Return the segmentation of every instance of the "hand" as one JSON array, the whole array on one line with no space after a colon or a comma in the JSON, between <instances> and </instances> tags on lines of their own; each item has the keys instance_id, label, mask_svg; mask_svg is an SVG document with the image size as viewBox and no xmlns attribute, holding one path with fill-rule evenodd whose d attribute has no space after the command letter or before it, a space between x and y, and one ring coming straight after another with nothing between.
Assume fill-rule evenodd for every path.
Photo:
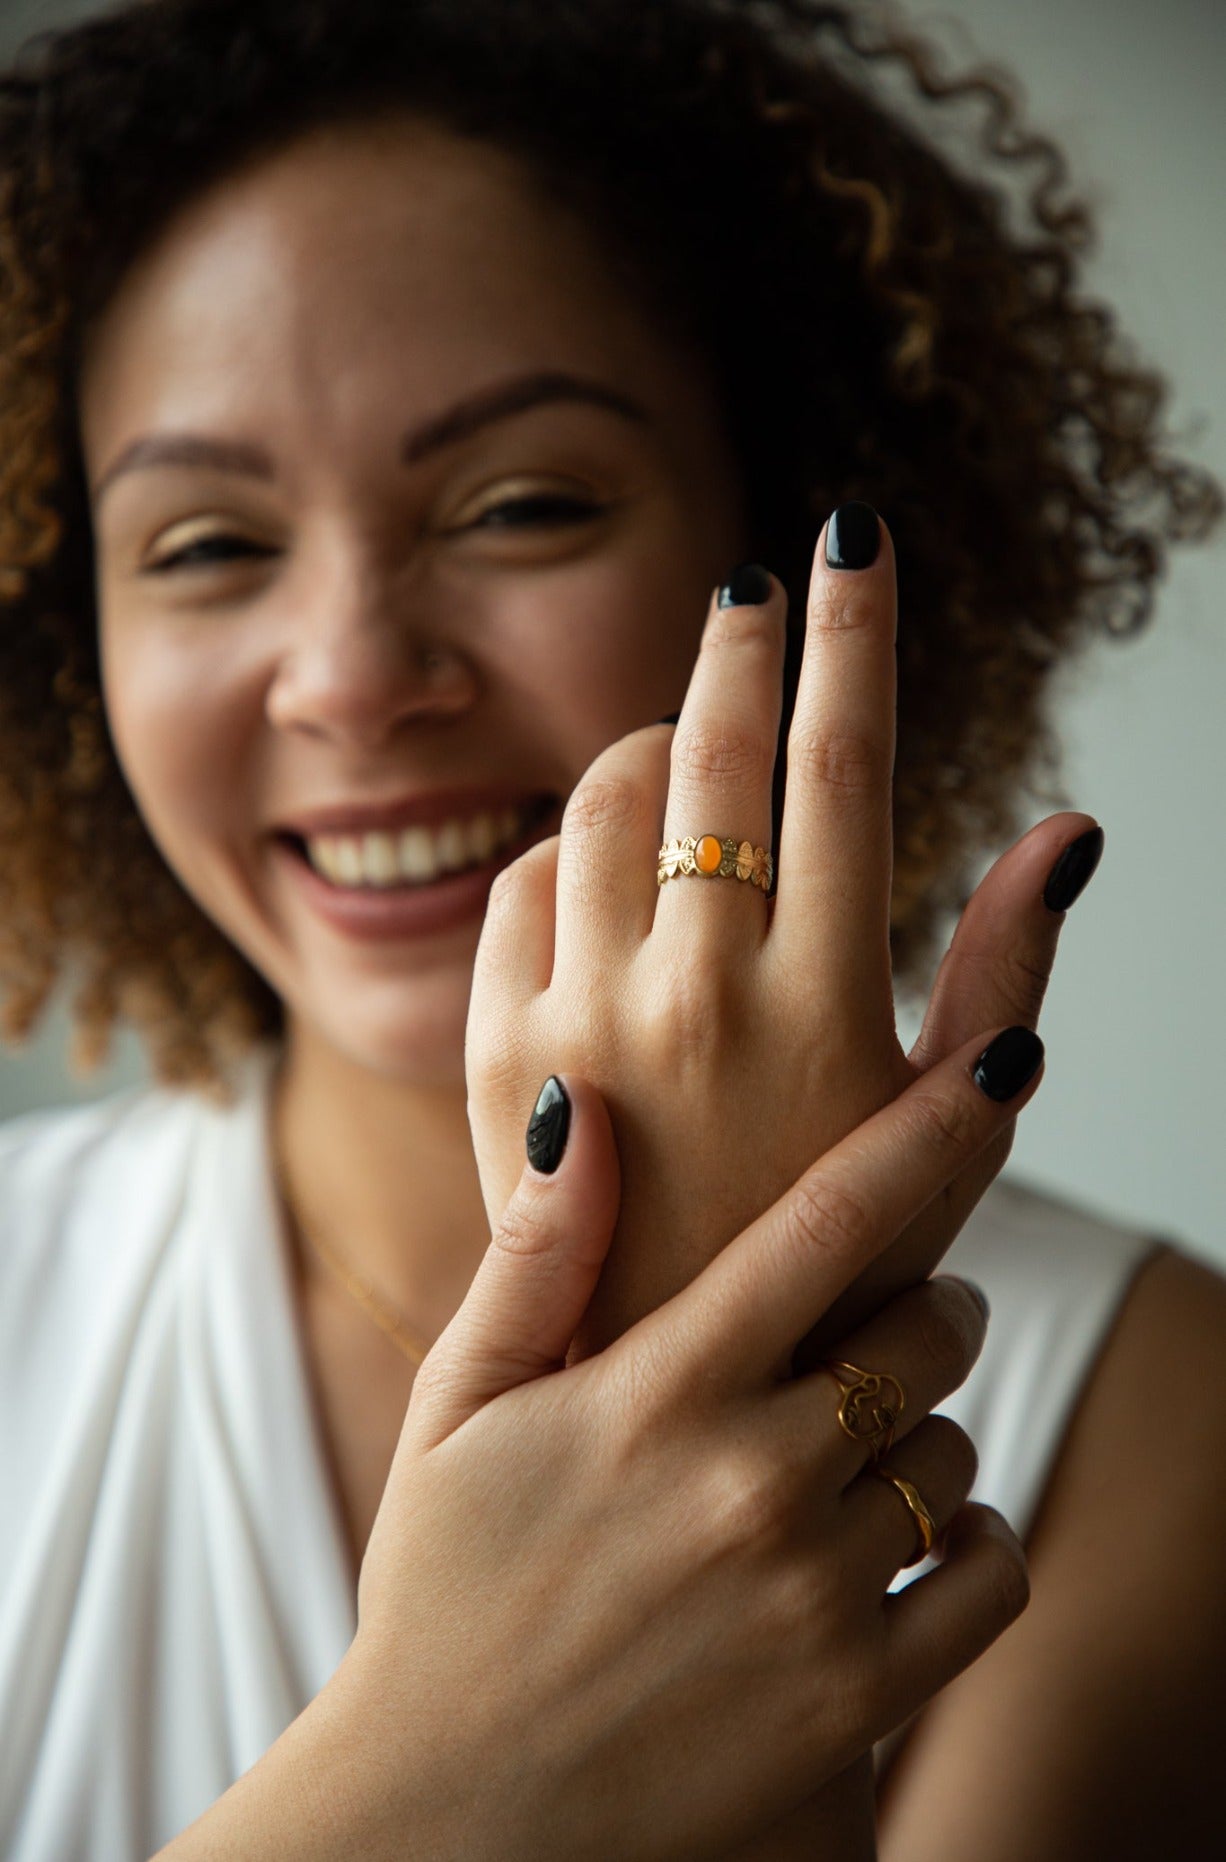
<instances>
[{"instance_id":1,"label":"hand","mask_svg":"<svg viewBox=\"0 0 1226 1862\"><path fill-rule=\"evenodd\" d=\"M896 606L893 546L882 524L877 562L859 572L826 567L823 531L815 556L803 663L789 742L776 897L729 879L656 881L657 849L664 838L713 830L764 845L770 840L772 770L780 718L786 598L776 582L764 604L712 608L679 725L638 731L601 755L570 798L560 836L538 846L504 873L493 890L477 961L468 1029L469 1110L488 1213L495 1220L518 1174L518 1135L542 1075L570 1067L596 1083L611 1111L622 1165L623 1203L607 1267L575 1344L576 1357L601 1347L682 1287L814 1159L978 1030L1005 1022L1035 1025L1062 918L1042 904L1043 884L1061 852L1094 824L1086 815L1058 815L1027 834L984 880L964 914L912 1055L904 1055L895 1033L889 938ZM830 1314L826 1330L797 1354L800 1368L894 1292L929 1274L1009 1151L1011 1123Z\"/></svg>"},{"instance_id":2,"label":"hand","mask_svg":"<svg viewBox=\"0 0 1226 1862\"><path fill-rule=\"evenodd\" d=\"M1021 1549L997 1515L963 1506L974 1458L960 1430L927 1412L964 1378L984 1336L981 1310L959 1281L936 1281L908 1292L841 1344L840 1355L898 1376L908 1398L890 1463L916 1483L948 1538L943 1566L896 1597L884 1593L915 1540L909 1511L837 1422L838 1390L829 1372L789 1379L796 1341L944 1186L997 1138L1036 1080L1008 1107L985 1097L970 1078L980 1040L939 1065L832 1150L686 1288L602 1353L565 1369L564 1357L600 1274L618 1206L617 1156L600 1096L572 1076L570 1142L554 1176L524 1171L463 1305L422 1365L360 1575L358 1634L323 1703L328 1736L321 1743L334 1837L373 1857L400 1854L408 1831L420 1853L536 1862L541 1855L701 1862L755 1836L847 1767L981 1652L1025 1605Z\"/></svg>"}]
</instances>

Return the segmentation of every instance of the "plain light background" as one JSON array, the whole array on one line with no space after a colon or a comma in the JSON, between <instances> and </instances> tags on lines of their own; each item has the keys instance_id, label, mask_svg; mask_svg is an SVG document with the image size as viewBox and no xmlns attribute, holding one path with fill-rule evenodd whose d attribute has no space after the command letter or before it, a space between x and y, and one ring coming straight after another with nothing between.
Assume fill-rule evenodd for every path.
<instances>
[{"instance_id":1,"label":"plain light background","mask_svg":"<svg viewBox=\"0 0 1226 1862\"><path fill-rule=\"evenodd\" d=\"M1069 915L1042 1025L1048 1049L1048 1077L1020 1124L1011 1173L1091 1209L1174 1239L1226 1265L1225 1015L1222 1006L1222 947L1226 924L1221 807L1226 785L1226 537L1210 545L1176 552L1148 633L1127 645L1106 644L1067 677L1055 716L1066 748L1063 781L1069 803L1095 814L1107 827L1107 854L1091 887ZM1086 268L1085 292L1114 306L1143 357L1170 377L1174 390L1167 417L1188 453L1226 480L1226 126L1226 7L1217 0L987 0L961 0L949 8L913 7L907 17L936 35L953 67L988 61L1010 67L1023 85L1028 123L1054 136L1068 152L1074 184L1097 208L1101 246ZM130 1032L116 1042L113 1064L84 1083L67 1072L68 1023L60 1001L26 1051L0 1050L0 1120L29 1108L98 1097L148 1077L139 1046ZM0 0L0 57L36 29L95 11L87 0Z\"/></svg>"}]
</instances>

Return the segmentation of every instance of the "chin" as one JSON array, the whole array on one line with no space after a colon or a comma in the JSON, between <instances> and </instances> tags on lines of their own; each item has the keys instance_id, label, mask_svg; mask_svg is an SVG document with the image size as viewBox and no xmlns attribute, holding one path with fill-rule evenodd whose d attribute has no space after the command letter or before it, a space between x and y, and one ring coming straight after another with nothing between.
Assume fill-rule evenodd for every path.
<instances>
[{"instance_id":1,"label":"chin","mask_svg":"<svg viewBox=\"0 0 1226 1862\"><path fill-rule=\"evenodd\" d=\"M418 1088L465 1088L464 1045L470 975L460 989L437 979L426 989L417 989L409 979L371 993L371 1001L302 1005L312 1044L323 1042L352 1065L389 1083Z\"/></svg>"}]
</instances>

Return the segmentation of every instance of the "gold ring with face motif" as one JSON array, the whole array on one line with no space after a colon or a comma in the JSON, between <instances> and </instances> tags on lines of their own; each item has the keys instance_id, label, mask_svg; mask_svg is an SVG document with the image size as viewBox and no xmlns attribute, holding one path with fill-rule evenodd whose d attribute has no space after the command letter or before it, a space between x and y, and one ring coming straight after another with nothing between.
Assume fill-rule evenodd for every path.
<instances>
[{"instance_id":1,"label":"gold ring with face motif","mask_svg":"<svg viewBox=\"0 0 1226 1862\"><path fill-rule=\"evenodd\" d=\"M854 1440L868 1446L874 1462L887 1452L893 1440L895 1428L905 1406L905 1397L900 1382L889 1374L869 1371L843 1361L827 1361L821 1366L834 1376L842 1393L838 1411L838 1420L845 1433Z\"/></svg>"}]
</instances>

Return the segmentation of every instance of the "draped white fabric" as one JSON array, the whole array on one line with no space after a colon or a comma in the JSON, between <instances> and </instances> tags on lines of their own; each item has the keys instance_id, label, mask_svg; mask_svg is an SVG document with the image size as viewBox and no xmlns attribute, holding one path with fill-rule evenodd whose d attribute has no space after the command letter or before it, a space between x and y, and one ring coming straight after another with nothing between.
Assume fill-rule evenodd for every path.
<instances>
[{"instance_id":1,"label":"draped white fabric","mask_svg":"<svg viewBox=\"0 0 1226 1862\"><path fill-rule=\"evenodd\" d=\"M284 1229L272 1185L267 1138L268 1085L277 1050L266 1045L242 1067L239 1103L221 1110L194 1094L146 1088L95 1105L28 1115L0 1128L0 1856L24 1862L141 1862L204 1810L266 1750L333 1673L357 1627L338 1514L322 1456L295 1320ZM1026 1529L1066 1418L1134 1269L1150 1246L1015 1187L996 1186L948 1257L948 1269L980 1280L993 1302L988 1347L966 1387L942 1407L969 1428L982 1453L978 1492Z\"/></svg>"}]
</instances>

